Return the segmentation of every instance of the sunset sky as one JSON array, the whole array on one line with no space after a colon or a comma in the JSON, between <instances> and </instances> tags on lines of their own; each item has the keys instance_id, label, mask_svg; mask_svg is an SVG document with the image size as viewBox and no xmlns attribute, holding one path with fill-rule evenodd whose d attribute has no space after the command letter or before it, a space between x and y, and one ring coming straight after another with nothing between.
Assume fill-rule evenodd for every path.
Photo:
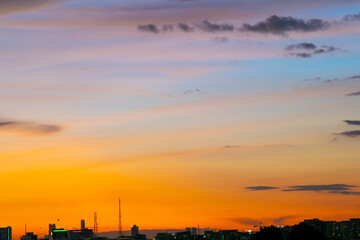
<instances>
[{"instance_id":1,"label":"sunset sky","mask_svg":"<svg viewBox=\"0 0 360 240\"><path fill-rule=\"evenodd\" d=\"M201 227L245 230L260 222L266 225L294 224L304 219L317 217L323 220L343 220L360 216L360 1L348 0L100 0L0 0L0 227L13 226L13 238L18 239L27 223L27 230L43 236L47 234L49 222L68 229L79 228L81 219L85 219L88 227L93 227L93 214L97 211L99 231L118 230L118 197L122 202L122 225L125 230L135 223L142 229Z\"/></svg>"}]
</instances>

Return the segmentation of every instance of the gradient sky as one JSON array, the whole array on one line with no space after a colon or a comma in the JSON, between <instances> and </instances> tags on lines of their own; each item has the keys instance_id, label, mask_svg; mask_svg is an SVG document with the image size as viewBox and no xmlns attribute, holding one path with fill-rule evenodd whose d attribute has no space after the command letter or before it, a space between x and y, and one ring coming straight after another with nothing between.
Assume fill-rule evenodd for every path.
<instances>
[{"instance_id":1,"label":"gradient sky","mask_svg":"<svg viewBox=\"0 0 360 240\"><path fill-rule=\"evenodd\" d=\"M354 0L267 0L62 0L0 0L0 177L1 183L0 226L13 226L14 237L18 239L27 223L27 230L42 235L47 234L49 222L68 229L80 226L80 219L86 219L88 227L92 227L94 210L98 216L99 231L118 230L117 200L121 196L124 230L136 223L142 229L200 227L246 230L259 222L266 224L295 224L303 219L316 217L325 220L341 220L360 216L360 40L360 1Z\"/></svg>"}]
</instances>

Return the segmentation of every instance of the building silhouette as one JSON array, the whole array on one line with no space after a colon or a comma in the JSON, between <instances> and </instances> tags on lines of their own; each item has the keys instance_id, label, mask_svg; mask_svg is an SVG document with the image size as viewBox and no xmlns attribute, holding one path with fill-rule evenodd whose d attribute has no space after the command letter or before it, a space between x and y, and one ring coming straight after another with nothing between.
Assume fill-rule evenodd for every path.
<instances>
[{"instance_id":1,"label":"building silhouette","mask_svg":"<svg viewBox=\"0 0 360 240\"><path fill-rule=\"evenodd\" d=\"M131 235L132 237L136 237L139 233L139 229L137 225L133 225L131 228Z\"/></svg>"},{"instance_id":2,"label":"building silhouette","mask_svg":"<svg viewBox=\"0 0 360 240\"><path fill-rule=\"evenodd\" d=\"M81 230L85 229L85 221L83 218L81 221Z\"/></svg>"},{"instance_id":3,"label":"building silhouette","mask_svg":"<svg viewBox=\"0 0 360 240\"><path fill-rule=\"evenodd\" d=\"M0 228L0 240L12 240L12 229L9 225L8 227L2 228Z\"/></svg>"},{"instance_id":4,"label":"building silhouette","mask_svg":"<svg viewBox=\"0 0 360 240\"><path fill-rule=\"evenodd\" d=\"M157 233L155 237L155 240L171 240L173 239L173 235L170 233Z\"/></svg>"},{"instance_id":5,"label":"building silhouette","mask_svg":"<svg viewBox=\"0 0 360 240\"><path fill-rule=\"evenodd\" d=\"M59 229L54 229L49 237L50 240L67 240L68 238L68 230L61 228Z\"/></svg>"},{"instance_id":6,"label":"building silhouette","mask_svg":"<svg viewBox=\"0 0 360 240\"><path fill-rule=\"evenodd\" d=\"M68 233L68 239L71 240L89 240L94 238L94 233L92 229L84 228L85 229L77 230L69 230Z\"/></svg>"},{"instance_id":7,"label":"building silhouette","mask_svg":"<svg viewBox=\"0 0 360 240\"><path fill-rule=\"evenodd\" d=\"M47 235L51 236L54 229L55 230L56 229L56 225L54 224L49 224L49 234Z\"/></svg>"},{"instance_id":8,"label":"building silhouette","mask_svg":"<svg viewBox=\"0 0 360 240\"><path fill-rule=\"evenodd\" d=\"M356 240L360 239L360 218L352 219L348 221L343 221L339 222L333 221L322 221L318 219L314 218L316 219L312 219L304 220L303 223L314 228L326 236L327 238L335 240Z\"/></svg>"},{"instance_id":9,"label":"building silhouette","mask_svg":"<svg viewBox=\"0 0 360 240\"><path fill-rule=\"evenodd\" d=\"M35 236L33 232L28 232L20 238L22 239L20 240L37 240L38 238L38 237L36 234Z\"/></svg>"}]
</instances>

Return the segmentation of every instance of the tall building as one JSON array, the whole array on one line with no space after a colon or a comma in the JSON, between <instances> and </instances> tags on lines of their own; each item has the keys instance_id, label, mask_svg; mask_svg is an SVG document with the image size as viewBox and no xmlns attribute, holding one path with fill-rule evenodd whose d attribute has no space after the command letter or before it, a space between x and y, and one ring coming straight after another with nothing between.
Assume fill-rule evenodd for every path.
<instances>
[{"instance_id":1,"label":"tall building","mask_svg":"<svg viewBox=\"0 0 360 240\"><path fill-rule=\"evenodd\" d=\"M81 230L85 229L85 221L83 218L81 221Z\"/></svg>"},{"instance_id":2,"label":"tall building","mask_svg":"<svg viewBox=\"0 0 360 240\"><path fill-rule=\"evenodd\" d=\"M12 240L12 229L9 225L8 227L2 228L0 228L0 240Z\"/></svg>"},{"instance_id":3,"label":"tall building","mask_svg":"<svg viewBox=\"0 0 360 240\"><path fill-rule=\"evenodd\" d=\"M51 236L53 232L53 230L57 229L56 228L56 225L54 224L49 224L49 236Z\"/></svg>"},{"instance_id":4,"label":"tall building","mask_svg":"<svg viewBox=\"0 0 360 240\"><path fill-rule=\"evenodd\" d=\"M134 225L131 227L131 236L134 237L139 234L139 230L138 226Z\"/></svg>"}]
</instances>

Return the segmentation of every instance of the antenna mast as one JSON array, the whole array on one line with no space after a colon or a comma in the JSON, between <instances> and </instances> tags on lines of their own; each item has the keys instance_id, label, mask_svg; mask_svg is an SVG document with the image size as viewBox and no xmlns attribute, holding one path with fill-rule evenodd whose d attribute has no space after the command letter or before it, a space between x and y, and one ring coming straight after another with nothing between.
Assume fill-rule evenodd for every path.
<instances>
[{"instance_id":1,"label":"antenna mast","mask_svg":"<svg viewBox=\"0 0 360 240\"><path fill-rule=\"evenodd\" d=\"M119 197L119 218L118 229L118 233L119 237L122 237L123 233L122 235L122 231L121 216L121 201Z\"/></svg>"},{"instance_id":2,"label":"antenna mast","mask_svg":"<svg viewBox=\"0 0 360 240\"><path fill-rule=\"evenodd\" d=\"M98 227L97 218L97 214L98 213L94 212L94 234L96 239L98 236Z\"/></svg>"}]
</instances>

